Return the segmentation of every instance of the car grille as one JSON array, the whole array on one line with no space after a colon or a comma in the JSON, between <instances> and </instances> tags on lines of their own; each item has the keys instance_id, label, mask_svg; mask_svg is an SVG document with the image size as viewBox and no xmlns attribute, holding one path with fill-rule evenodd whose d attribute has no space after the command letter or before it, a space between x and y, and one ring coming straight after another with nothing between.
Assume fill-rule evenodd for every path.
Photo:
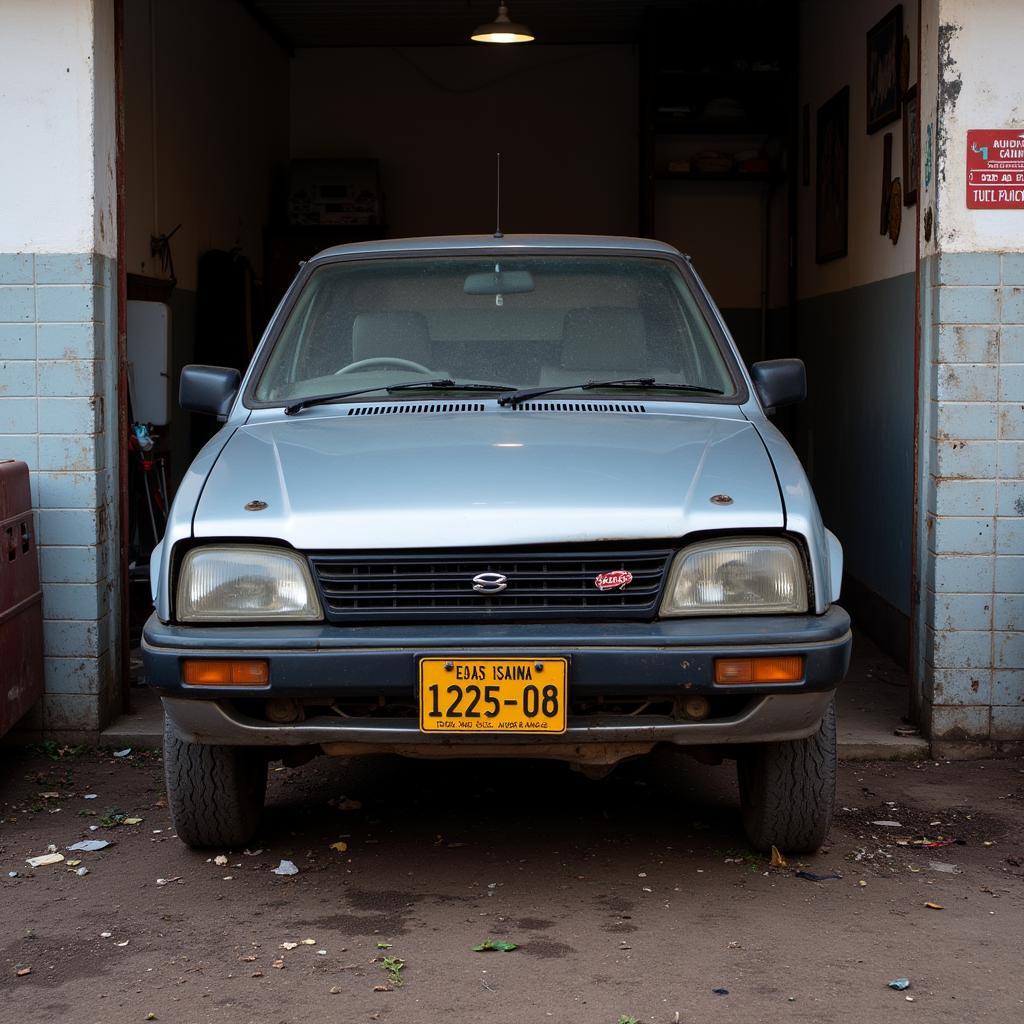
<instances>
[{"instance_id":1,"label":"car grille","mask_svg":"<svg viewBox=\"0 0 1024 1024\"><path fill-rule=\"evenodd\" d=\"M503 550L366 555L315 553L310 556L327 617L332 621L516 621L593 618L609 620L648 619L655 615L672 549L635 549L621 546L607 548ZM602 591L594 584L598 574L627 569L634 579L624 588ZM499 574L506 578L506 587L497 593L474 591L474 578L481 574Z\"/></svg>"}]
</instances>

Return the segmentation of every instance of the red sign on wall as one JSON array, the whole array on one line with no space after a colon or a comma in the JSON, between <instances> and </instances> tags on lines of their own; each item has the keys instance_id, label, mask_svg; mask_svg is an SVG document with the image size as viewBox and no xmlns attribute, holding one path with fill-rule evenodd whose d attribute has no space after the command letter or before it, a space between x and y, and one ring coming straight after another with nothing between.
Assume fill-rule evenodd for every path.
<instances>
[{"instance_id":1,"label":"red sign on wall","mask_svg":"<svg viewBox=\"0 0 1024 1024\"><path fill-rule=\"evenodd\" d=\"M998 129L994 130L969 130L967 140L967 207L971 209L1024 209L1024 131L1017 129Z\"/></svg>"}]
</instances>

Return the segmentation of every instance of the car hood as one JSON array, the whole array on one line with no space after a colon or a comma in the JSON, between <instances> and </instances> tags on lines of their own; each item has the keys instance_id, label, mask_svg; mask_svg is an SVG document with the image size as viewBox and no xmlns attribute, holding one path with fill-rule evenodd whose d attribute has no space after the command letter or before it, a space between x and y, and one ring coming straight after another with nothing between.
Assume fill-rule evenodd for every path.
<instances>
[{"instance_id":1,"label":"car hood","mask_svg":"<svg viewBox=\"0 0 1024 1024\"><path fill-rule=\"evenodd\" d=\"M472 411L384 415L370 407L318 410L241 426L231 437L210 473L197 506L193 528L196 537L256 537L278 539L304 550L408 549L679 538L694 531L784 527L784 511L773 467L758 432L736 409L710 415L678 411L623 413L512 410L469 402ZM266 503L258 512L244 508L250 502Z\"/></svg>"}]
</instances>

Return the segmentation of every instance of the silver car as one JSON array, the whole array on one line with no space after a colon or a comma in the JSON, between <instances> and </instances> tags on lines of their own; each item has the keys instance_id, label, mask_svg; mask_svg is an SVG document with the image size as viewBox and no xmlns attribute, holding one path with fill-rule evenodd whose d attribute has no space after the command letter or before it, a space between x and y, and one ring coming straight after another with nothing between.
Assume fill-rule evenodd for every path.
<instances>
[{"instance_id":1,"label":"silver car","mask_svg":"<svg viewBox=\"0 0 1024 1024\"><path fill-rule=\"evenodd\" d=\"M686 257L662 242L624 238L538 235L391 240L331 248L305 264L272 320L246 374L210 366L187 366L179 388L182 408L216 415L224 426L196 457L175 499L166 534L151 563L155 611L143 632L147 680L164 699L168 798L179 837L192 846L245 844L260 824L268 759L391 752L416 757L553 757L594 775L667 743L706 761L737 761L744 827L752 846L804 853L818 848L830 826L837 780L834 693L849 666L849 617L837 604L842 571L841 545L824 527L802 466L768 415L805 395L804 367L797 359L743 365L720 314Z\"/></svg>"}]
</instances>

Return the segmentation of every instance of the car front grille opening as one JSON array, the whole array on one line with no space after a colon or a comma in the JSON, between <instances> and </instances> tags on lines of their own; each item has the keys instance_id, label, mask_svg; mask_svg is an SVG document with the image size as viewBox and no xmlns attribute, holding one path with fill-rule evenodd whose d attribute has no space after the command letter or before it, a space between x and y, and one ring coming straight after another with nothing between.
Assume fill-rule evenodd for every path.
<instances>
[{"instance_id":1,"label":"car front grille opening","mask_svg":"<svg viewBox=\"0 0 1024 1024\"><path fill-rule=\"evenodd\" d=\"M620 694L571 697L568 710L569 720L584 718L639 718L681 722L694 721L684 710L686 695L649 694L643 695ZM418 721L419 707L414 699L382 696L335 698L305 698L300 700L302 712L294 721L318 720L324 724L339 724L345 721L356 723L372 720ZM756 697L733 694L709 694L709 713L700 721L711 721L735 717L743 712ZM248 717L284 726L292 723L280 721L272 700L247 698L234 700L233 704L240 712Z\"/></svg>"},{"instance_id":2,"label":"car front grille opening","mask_svg":"<svg viewBox=\"0 0 1024 1024\"><path fill-rule=\"evenodd\" d=\"M624 550L610 547L606 550L429 552L403 555L365 556L315 552L310 558L328 618L334 621L518 621L559 618L648 619L655 617L672 549ZM623 584L606 586L609 573L625 573Z\"/></svg>"},{"instance_id":3,"label":"car front grille opening","mask_svg":"<svg viewBox=\"0 0 1024 1024\"><path fill-rule=\"evenodd\" d=\"M643 404L635 403L606 402L558 401L526 401L511 406L512 410L520 412L554 412L632 414L645 414L647 410Z\"/></svg>"},{"instance_id":4,"label":"car front grille opening","mask_svg":"<svg viewBox=\"0 0 1024 1024\"><path fill-rule=\"evenodd\" d=\"M431 414L474 413L484 412L485 407L482 403L468 402L434 402L432 403L405 403L389 405L385 404L379 404L349 408L347 416L375 416Z\"/></svg>"}]
</instances>

